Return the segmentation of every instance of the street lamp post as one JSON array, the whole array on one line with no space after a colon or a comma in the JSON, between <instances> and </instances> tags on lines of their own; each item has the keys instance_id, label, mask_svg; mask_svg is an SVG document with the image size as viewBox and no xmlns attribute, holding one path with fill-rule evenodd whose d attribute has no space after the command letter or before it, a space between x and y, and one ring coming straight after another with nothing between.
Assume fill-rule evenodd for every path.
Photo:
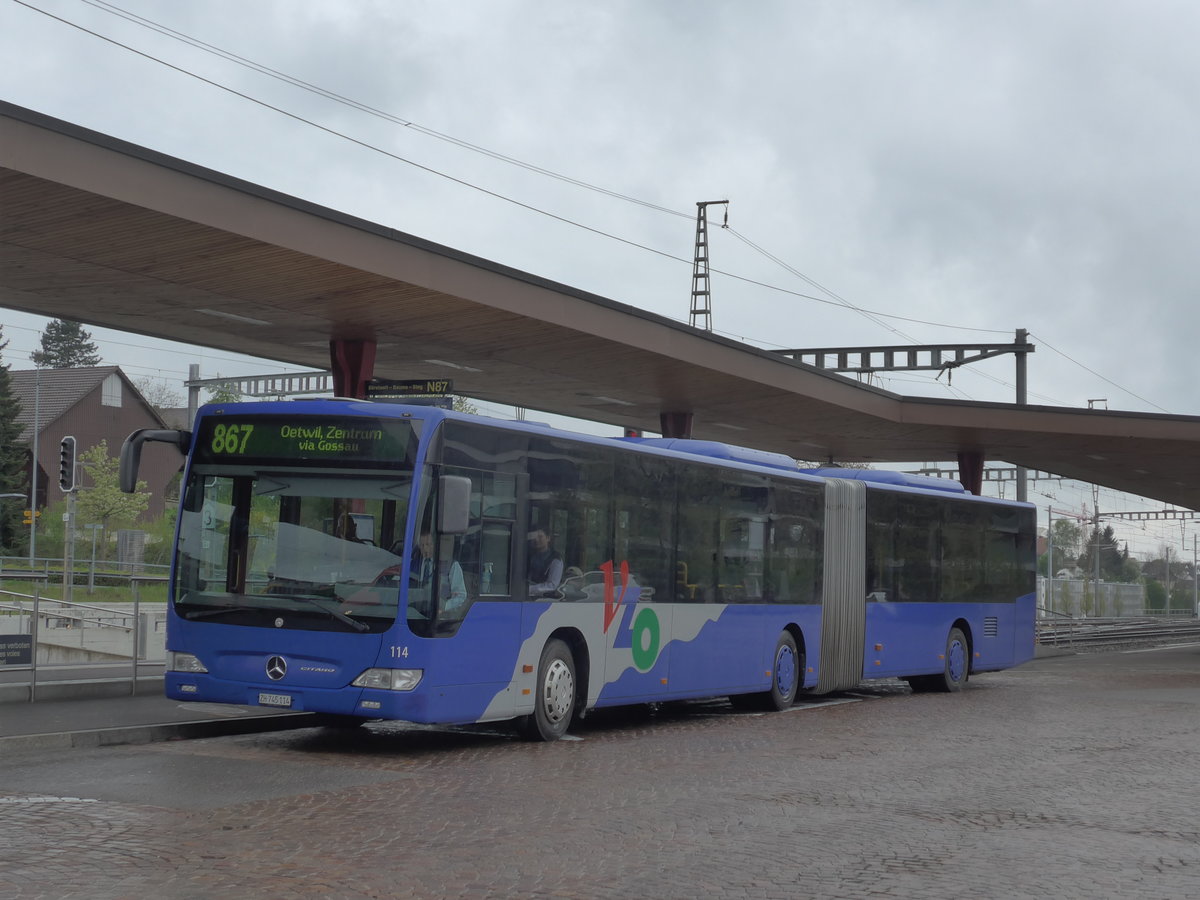
<instances>
[{"instance_id":1,"label":"street lamp post","mask_svg":"<svg viewBox=\"0 0 1200 900\"><path fill-rule=\"evenodd\" d=\"M38 494L39 439L40 423L40 367L35 369L35 388L34 413L32 427L32 454L30 480L29 508L31 512L30 521L30 540L29 551L31 572L36 566L36 524L38 516L38 508L37 504Z\"/></svg>"},{"instance_id":2,"label":"street lamp post","mask_svg":"<svg viewBox=\"0 0 1200 900\"><path fill-rule=\"evenodd\" d=\"M104 526L98 524L87 524L82 527L92 532L92 550L88 584L88 595L94 594L94 585L96 558L96 543L98 531Z\"/></svg>"}]
</instances>

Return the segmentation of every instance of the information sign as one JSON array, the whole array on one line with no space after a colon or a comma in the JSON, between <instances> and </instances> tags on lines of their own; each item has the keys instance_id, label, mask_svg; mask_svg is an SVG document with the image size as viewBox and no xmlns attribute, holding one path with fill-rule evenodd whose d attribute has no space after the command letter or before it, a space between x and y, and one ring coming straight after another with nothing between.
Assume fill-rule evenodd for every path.
<instances>
[{"instance_id":1,"label":"information sign","mask_svg":"<svg viewBox=\"0 0 1200 900\"><path fill-rule=\"evenodd\" d=\"M453 392L453 381L449 379L432 379L398 380L374 379L366 385L367 399L401 399L422 396L445 396Z\"/></svg>"},{"instance_id":2,"label":"information sign","mask_svg":"<svg viewBox=\"0 0 1200 900\"><path fill-rule=\"evenodd\" d=\"M33 642L31 636L17 636L7 635L0 637L0 665L31 665L33 660Z\"/></svg>"}]
</instances>

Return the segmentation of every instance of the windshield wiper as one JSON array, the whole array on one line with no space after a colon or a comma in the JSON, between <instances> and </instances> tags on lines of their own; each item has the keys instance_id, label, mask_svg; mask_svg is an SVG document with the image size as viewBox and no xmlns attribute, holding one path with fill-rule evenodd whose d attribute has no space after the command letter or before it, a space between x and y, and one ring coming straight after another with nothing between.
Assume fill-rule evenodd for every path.
<instances>
[{"instance_id":1,"label":"windshield wiper","mask_svg":"<svg viewBox=\"0 0 1200 900\"><path fill-rule=\"evenodd\" d=\"M202 610L193 610L182 613L183 617L191 620L214 617L232 613L243 612L256 612L261 611L255 608L244 606L223 606L219 607Z\"/></svg>"},{"instance_id":2,"label":"windshield wiper","mask_svg":"<svg viewBox=\"0 0 1200 900\"><path fill-rule=\"evenodd\" d=\"M325 597L295 593L288 593L285 599L301 601L310 605L325 613L331 617L348 625L361 633L369 630L370 626L324 604ZM216 617L236 613L248 613L265 614L283 612L284 610L265 607L255 607L243 605L234 605L182 612L183 617L192 620Z\"/></svg>"},{"instance_id":3,"label":"windshield wiper","mask_svg":"<svg viewBox=\"0 0 1200 900\"><path fill-rule=\"evenodd\" d=\"M326 613L330 616L352 627L359 632L369 631L369 626L364 623L358 621L336 609L328 606L323 602L326 598L319 596L300 594L287 594L288 599L303 601Z\"/></svg>"}]
</instances>

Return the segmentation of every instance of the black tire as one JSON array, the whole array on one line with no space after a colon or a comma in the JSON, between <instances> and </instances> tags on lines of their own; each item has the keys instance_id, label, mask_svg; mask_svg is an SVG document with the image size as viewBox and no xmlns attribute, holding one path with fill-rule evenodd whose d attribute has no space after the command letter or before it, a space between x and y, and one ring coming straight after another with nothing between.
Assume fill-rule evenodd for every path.
<instances>
[{"instance_id":1,"label":"black tire","mask_svg":"<svg viewBox=\"0 0 1200 900\"><path fill-rule=\"evenodd\" d=\"M561 639L551 639L544 647L538 667L534 712L518 720L518 728L522 736L528 740L549 742L558 740L566 733L574 717L576 702L576 681L574 660L570 648Z\"/></svg>"},{"instance_id":2,"label":"black tire","mask_svg":"<svg viewBox=\"0 0 1200 900\"><path fill-rule=\"evenodd\" d=\"M780 636L773 656L771 689L765 696L769 709L780 711L790 708L794 702L798 691L804 664L802 655L798 651L795 641L791 634L785 631Z\"/></svg>"},{"instance_id":3,"label":"black tire","mask_svg":"<svg viewBox=\"0 0 1200 900\"><path fill-rule=\"evenodd\" d=\"M343 730L357 728L372 720L367 718L349 715L331 714L318 714L317 719L317 724L322 727Z\"/></svg>"},{"instance_id":4,"label":"black tire","mask_svg":"<svg viewBox=\"0 0 1200 900\"><path fill-rule=\"evenodd\" d=\"M741 711L755 710L780 711L790 708L793 704L799 689L805 665L804 656L798 651L794 638L786 631L781 634L773 655L771 688L767 691L755 694L730 695L729 700L734 709Z\"/></svg>"},{"instance_id":5,"label":"black tire","mask_svg":"<svg viewBox=\"0 0 1200 900\"><path fill-rule=\"evenodd\" d=\"M915 693L922 693L932 691L931 680L936 678L936 676L908 676L903 679L909 684L911 690Z\"/></svg>"},{"instance_id":6,"label":"black tire","mask_svg":"<svg viewBox=\"0 0 1200 900\"><path fill-rule=\"evenodd\" d=\"M905 679L914 692L959 692L968 681L970 668L970 645L961 629L954 627L948 633L944 655L944 666L942 674L909 677Z\"/></svg>"}]
</instances>

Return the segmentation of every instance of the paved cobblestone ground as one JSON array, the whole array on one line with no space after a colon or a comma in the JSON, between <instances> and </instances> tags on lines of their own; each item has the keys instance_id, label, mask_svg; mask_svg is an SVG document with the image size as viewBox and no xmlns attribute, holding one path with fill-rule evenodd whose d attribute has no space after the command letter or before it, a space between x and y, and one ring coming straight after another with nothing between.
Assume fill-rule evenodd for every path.
<instances>
[{"instance_id":1,"label":"paved cobblestone ground","mask_svg":"<svg viewBox=\"0 0 1200 900\"><path fill-rule=\"evenodd\" d=\"M427 729L384 724L353 732L317 730L8 758L0 771L0 898L422 897L937 898L1056 897L1200 898L1200 742L1200 645L1140 653L1111 653L1040 660L1015 671L978 677L959 695L915 695L887 685L844 702L772 715L736 715L722 702L597 715L574 733L578 739L551 745L520 744L501 728Z\"/></svg>"}]
</instances>

